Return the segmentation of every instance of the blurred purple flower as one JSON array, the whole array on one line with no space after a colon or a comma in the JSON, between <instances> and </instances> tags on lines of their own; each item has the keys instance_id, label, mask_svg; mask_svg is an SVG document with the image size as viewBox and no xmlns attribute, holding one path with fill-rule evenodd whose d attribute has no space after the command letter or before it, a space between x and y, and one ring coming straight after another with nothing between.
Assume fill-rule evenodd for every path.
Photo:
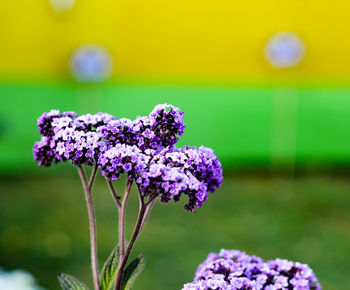
<instances>
[{"instance_id":1,"label":"blurred purple flower","mask_svg":"<svg viewBox=\"0 0 350 290\"><path fill-rule=\"evenodd\" d=\"M236 250L226 250L222 249L219 254L213 253L209 254L206 260L198 266L193 283L185 284L183 290L221 290L219 289L242 290L250 289L258 290L262 289L269 290L274 290L281 289L286 290L290 289L301 290L320 290L321 286L318 281L313 272L307 265L282 259L277 259L265 262L264 260L258 257L248 255L244 252Z\"/></svg>"}]
</instances>

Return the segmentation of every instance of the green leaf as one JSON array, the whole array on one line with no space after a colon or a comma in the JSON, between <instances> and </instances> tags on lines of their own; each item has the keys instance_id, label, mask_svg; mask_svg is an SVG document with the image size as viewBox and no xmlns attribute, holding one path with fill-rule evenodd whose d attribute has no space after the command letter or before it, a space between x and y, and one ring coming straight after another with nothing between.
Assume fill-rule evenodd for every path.
<instances>
[{"instance_id":1,"label":"green leaf","mask_svg":"<svg viewBox=\"0 0 350 290\"><path fill-rule=\"evenodd\" d=\"M76 278L70 275L62 273L59 273L58 275L58 279L61 286L63 290L89 290L89 289L84 283L80 281Z\"/></svg>"},{"instance_id":2,"label":"green leaf","mask_svg":"<svg viewBox=\"0 0 350 290\"><path fill-rule=\"evenodd\" d=\"M119 259L119 246L118 246L113 249L113 250L108 258L105 263L100 274L100 278L101 290L109 290L113 285L115 279L117 275L117 271Z\"/></svg>"},{"instance_id":3,"label":"green leaf","mask_svg":"<svg viewBox=\"0 0 350 290\"><path fill-rule=\"evenodd\" d=\"M144 254L141 254L131 262L125 270L123 274L122 281L121 289L124 290L130 290L132 287L138 274L142 271L145 265L145 259Z\"/></svg>"}]
</instances>

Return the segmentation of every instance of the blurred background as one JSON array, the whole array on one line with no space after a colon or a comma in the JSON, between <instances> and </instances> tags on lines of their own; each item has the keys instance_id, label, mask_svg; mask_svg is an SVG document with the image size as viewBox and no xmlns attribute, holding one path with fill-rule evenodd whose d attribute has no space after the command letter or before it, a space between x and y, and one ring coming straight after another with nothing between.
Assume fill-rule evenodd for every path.
<instances>
[{"instance_id":1,"label":"blurred background","mask_svg":"<svg viewBox=\"0 0 350 290\"><path fill-rule=\"evenodd\" d=\"M35 276L38 284L47 289L60 289L55 275L60 272L70 273L91 285L87 215L78 175L69 164L61 164L48 169L38 167L32 156L32 146L39 138L35 120L43 113L52 109L75 111L80 114L102 112L133 119L139 115L147 115L157 103L169 103L179 107L185 112L186 129L180 145L204 145L214 149L224 166L224 184L195 215L186 213L182 204L156 204L149 221L135 248L134 254L144 251L147 258L147 266L136 282L135 289L181 289L183 284L192 280L197 265L203 261L208 253L222 248L243 250L267 259L278 257L301 261L311 266L325 289L348 289L350 284L350 71L349 4L346 0L326 1L240 1L141 1L45 0L34 2L26 1L3 1L0 5L0 266L6 270L24 269ZM116 211L103 178L99 177L95 186L100 265L117 242ZM137 207L136 192L128 210L130 231L133 224ZM122 179L117 186L121 191L125 183Z\"/></svg>"}]
</instances>

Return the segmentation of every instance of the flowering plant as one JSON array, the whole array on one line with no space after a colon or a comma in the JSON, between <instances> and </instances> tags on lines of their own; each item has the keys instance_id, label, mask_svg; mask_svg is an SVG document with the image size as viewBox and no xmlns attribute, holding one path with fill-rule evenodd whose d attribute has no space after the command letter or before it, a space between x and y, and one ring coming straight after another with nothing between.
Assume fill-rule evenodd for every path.
<instances>
[{"instance_id":1,"label":"flowering plant","mask_svg":"<svg viewBox=\"0 0 350 290\"><path fill-rule=\"evenodd\" d=\"M109 114L103 113L80 115L74 112L61 112L53 110L40 116L37 123L41 137L41 141L35 143L33 151L34 158L40 166L48 167L55 163L70 161L78 170L84 189L88 212L90 229L91 257L92 276L95 290L105 290L113 288L117 290L130 289L136 277L144 265L144 258L143 253L127 265L128 259L133 247L145 224L154 203L158 198L162 202L166 203L172 200L176 202L184 195L188 196L188 201L185 206L186 211L193 212L207 200L208 192L212 193L222 184L222 166L212 150L203 146L176 148L175 145L184 132L184 112L171 105L164 104L156 106L149 116L138 117L133 121L125 118L119 119ZM95 214L92 193L94 181L98 170L105 177L118 211L118 219L119 239L118 246L114 249L99 274L97 255L97 244ZM137 185L139 198L139 213L133 233L128 244L125 238L125 209L133 182ZM65 274L59 274L59 280L63 289L89 289L86 285L72 276ZM127 183L124 195L120 196L116 191L114 182L123 174L127 174ZM83 166L89 166L93 167L91 175L88 179Z\"/></svg>"},{"instance_id":2,"label":"flowering plant","mask_svg":"<svg viewBox=\"0 0 350 290\"><path fill-rule=\"evenodd\" d=\"M210 253L205 261L198 266L193 282L186 284L182 290L209 290L213 289L232 290L249 290L247 289L258 290L262 289L269 290L277 290L281 289L286 290L290 289L299 290L320 290L321 286L318 281L313 272L307 265L282 259L278 259L266 261L256 256L251 256L243 252L236 250L228 250L222 249L218 254L214 253Z\"/></svg>"}]
</instances>

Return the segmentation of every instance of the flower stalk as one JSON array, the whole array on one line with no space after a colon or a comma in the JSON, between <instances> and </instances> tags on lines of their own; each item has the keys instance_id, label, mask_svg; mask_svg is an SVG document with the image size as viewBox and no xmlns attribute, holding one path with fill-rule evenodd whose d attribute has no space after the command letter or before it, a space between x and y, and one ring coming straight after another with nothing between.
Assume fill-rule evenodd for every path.
<instances>
[{"instance_id":1,"label":"flower stalk","mask_svg":"<svg viewBox=\"0 0 350 290\"><path fill-rule=\"evenodd\" d=\"M77 166L80 177L83 185L85 196L87 206L89 221L90 238L91 258L91 264L93 280L95 290L100 290L99 276L98 272L97 239L96 223L92 193L92 187L95 179L97 167L95 166L89 182L88 181L84 170L81 166Z\"/></svg>"},{"instance_id":2,"label":"flower stalk","mask_svg":"<svg viewBox=\"0 0 350 290\"><path fill-rule=\"evenodd\" d=\"M120 198L117 194L115 190L112 182L107 180L107 183L111 192L112 195L118 208L120 208L121 207Z\"/></svg>"},{"instance_id":3,"label":"flower stalk","mask_svg":"<svg viewBox=\"0 0 350 290\"><path fill-rule=\"evenodd\" d=\"M134 245L138 236L141 231L145 221L144 220L147 207L144 202L140 194L140 205L139 212L136 224L129 243L125 252L123 250L123 255L120 254L119 267L116 281L115 290L120 290L124 271L127 261ZM129 181L128 184L131 187L132 182ZM124 241L120 240L120 245L123 244ZM121 224L125 223L123 221ZM125 194L127 194L127 190ZM125 214L123 217L125 218ZM128 185L127 188L129 187Z\"/></svg>"},{"instance_id":4,"label":"flower stalk","mask_svg":"<svg viewBox=\"0 0 350 290\"><path fill-rule=\"evenodd\" d=\"M126 189L123 198L121 205L119 209L119 250L120 260L122 260L124 256L125 250L125 215L127 202L131 189L133 181L129 179L127 183Z\"/></svg>"}]
</instances>

